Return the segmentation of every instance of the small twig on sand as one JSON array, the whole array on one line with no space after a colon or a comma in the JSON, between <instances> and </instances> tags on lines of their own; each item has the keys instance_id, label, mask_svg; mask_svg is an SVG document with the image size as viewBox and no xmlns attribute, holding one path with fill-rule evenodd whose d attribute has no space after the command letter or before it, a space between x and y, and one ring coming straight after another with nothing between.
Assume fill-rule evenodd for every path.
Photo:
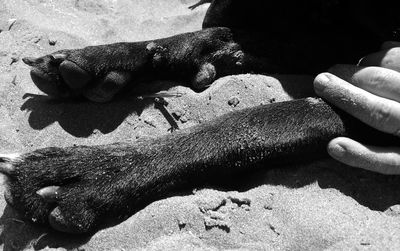
<instances>
[{"instance_id":1,"label":"small twig on sand","mask_svg":"<svg viewBox=\"0 0 400 251\"><path fill-rule=\"evenodd\" d=\"M179 130L179 127L177 123L174 118L167 109L166 107L168 104L168 103L164 98L158 97L154 99L155 104L155 108L159 110L164 116L170 125L172 127L168 130L171 132L178 130Z\"/></svg>"}]
</instances>

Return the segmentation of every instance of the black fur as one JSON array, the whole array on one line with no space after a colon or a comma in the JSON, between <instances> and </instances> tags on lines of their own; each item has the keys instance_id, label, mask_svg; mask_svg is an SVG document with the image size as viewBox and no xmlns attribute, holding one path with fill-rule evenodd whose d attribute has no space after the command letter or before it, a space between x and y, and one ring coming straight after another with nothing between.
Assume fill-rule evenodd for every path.
<instances>
[{"instance_id":1,"label":"black fur","mask_svg":"<svg viewBox=\"0 0 400 251\"><path fill-rule=\"evenodd\" d=\"M399 145L398 138L374 130L348 115L330 106L320 99L310 98L255 107L231 113L199 126L160 138L133 144L116 144L103 146L59 148L47 148L28 153L13 162L15 169L9 176L9 203L26 217L40 223L48 224L48 215L58 205L63 223L59 230L71 232L85 232L94 230L107 218L121 220L132 214L143 205L160 198L175 190L202 184L207 180L217 177L221 179L232 174L251 171L256 168L311 161L327 156L325 148L329 141L338 136L348 136L364 142L380 145ZM25 60L34 67L33 79L39 88L56 97L73 97L82 95L97 101L107 101L118 91L129 86L133 89L138 78L149 77L190 80L195 89L205 88L220 76L252 71L261 72L311 73L320 71L335 63L355 63L362 55L377 49L380 43L391 36L391 32L400 24L399 16L387 0L372 4L361 1L265 1L213 0L204 21L204 30L153 41L87 47L79 50L65 50L34 60ZM48 186L60 186L61 190L56 202L45 202L35 191ZM386 14L385 20L378 16L379 10Z\"/></svg>"}]
</instances>

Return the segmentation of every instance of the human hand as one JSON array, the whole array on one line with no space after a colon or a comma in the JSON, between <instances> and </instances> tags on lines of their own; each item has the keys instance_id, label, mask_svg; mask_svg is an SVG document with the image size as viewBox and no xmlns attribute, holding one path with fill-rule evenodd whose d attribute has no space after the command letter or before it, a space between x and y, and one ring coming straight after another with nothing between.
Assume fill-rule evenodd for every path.
<instances>
[{"instance_id":1,"label":"human hand","mask_svg":"<svg viewBox=\"0 0 400 251\"><path fill-rule=\"evenodd\" d=\"M314 87L316 94L367 124L381 131L400 136L400 42L385 42L380 52L371 54L361 59L357 66L351 65L336 65L329 70L330 73L322 73L317 76L314 81ZM400 174L400 147L381 147L365 145L346 137L340 137L332 140L328 145L327 149L329 154L335 159L348 165L365 169L384 174Z\"/></svg>"}]
</instances>

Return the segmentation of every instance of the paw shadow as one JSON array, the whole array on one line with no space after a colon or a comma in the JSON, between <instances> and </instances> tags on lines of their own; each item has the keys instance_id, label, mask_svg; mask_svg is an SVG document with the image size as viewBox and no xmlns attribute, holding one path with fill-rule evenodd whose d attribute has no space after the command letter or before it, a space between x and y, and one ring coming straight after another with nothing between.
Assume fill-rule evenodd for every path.
<instances>
[{"instance_id":1,"label":"paw shadow","mask_svg":"<svg viewBox=\"0 0 400 251\"><path fill-rule=\"evenodd\" d=\"M62 247L68 250L74 250L78 248L89 241L91 237L90 235L73 235L60 233L38 225L34 225L19 217L12 208L7 205L0 219L0 225L3 229L0 238L0 242L3 246L3 251L9 251L26 250L26 248L36 250L40 250L46 248L55 248Z\"/></svg>"},{"instance_id":2,"label":"paw shadow","mask_svg":"<svg viewBox=\"0 0 400 251\"><path fill-rule=\"evenodd\" d=\"M42 130L48 126L56 122L68 133L76 137L89 137L96 129L104 134L114 131L130 114L135 113L140 116L144 109L154 103L154 99L150 98L140 99L137 97L145 93L154 93L159 91L169 89L177 83L167 83L164 82L147 84L147 88L140 86L134 90L127 90L121 94L116 96L113 101L106 103L95 103L82 99L71 100L65 101L52 99L45 95L25 94L23 98L26 99L20 110L30 112L28 120L31 127L36 130Z\"/></svg>"}]
</instances>

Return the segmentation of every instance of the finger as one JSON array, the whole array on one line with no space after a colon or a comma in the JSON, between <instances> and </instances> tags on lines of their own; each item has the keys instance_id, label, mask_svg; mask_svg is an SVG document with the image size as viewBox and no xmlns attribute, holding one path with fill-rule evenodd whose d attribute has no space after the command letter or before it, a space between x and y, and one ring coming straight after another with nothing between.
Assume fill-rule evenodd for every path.
<instances>
[{"instance_id":1,"label":"finger","mask_svg":"<svg viewBox=\"0 0 400 251\"><path fill-rule=\"evenodd\" d=\"M379 67L360 67L349 65L336 65L329 70L329 71L335 75L352 84L378 96L394 100L400 102L400 73L396 71Z\"/></svg>"},{"instance_id":2,"label":"finger","mask_svg":"<svg viewBox=\"0 0 400 251\"><path fill-rule=\"evenodd\" d=\"M52 65L57 66L66 59L67 55L66 55L62 53L54 53L56 54L52 54L41 57L36 58L34 57L24 57L22 60L24 63L28 65L28 66L41 68L41 65L47 62L48 62Z\"/></svg>"},{"instance_id":3,"label":"finger","mask_svg":"<svg viewBox=\"0 0 400 251\"><path fill-rule=\"evenodd\" d=\"M44 188L43 188L37 191L36 193L48 202L53 202L57 201L59 195L61 191L60 187L58 186L49 186Z\"/></svg>"},{"instance_id":4,"label":"finger","mask_svg":"<svg viewBox=\"0 0 400 251\"><path fill-rule=\"evenodd\" d=\"M357 64L360 66L378 66L394 70L400 72L400 47L395 47L391 48L374 53L368 55L361 59L359 63Z\"/></svg>"},{"instance_id":5,"label":"finger","mask_svg":"<svg viewBox=\"0 0 400 251\"><path fill-rule=\"evenodd\" d=\"M396 147L384 147L366 146L359 143L353 140L348 138L341 137L333 140L329 143L327 148L328 152L332 157L341 162L351 166L361 168L375 172L386 174L400 174L400 148Z\"/></svg>"},{"instance_id":6,"label":"finger","mask_svg":"<svg viewBox=\"0 0 400 251\"><path fill-rule=\"evenodd\" d=\"M329 102L333 104L369 125L379 130L400 136L400 103L395 101L379 97L369 92L355 86L329 73L322 73L315 78L314 83L315 92L320 96L324 98Z\"/></svg>"}]
</instances>

